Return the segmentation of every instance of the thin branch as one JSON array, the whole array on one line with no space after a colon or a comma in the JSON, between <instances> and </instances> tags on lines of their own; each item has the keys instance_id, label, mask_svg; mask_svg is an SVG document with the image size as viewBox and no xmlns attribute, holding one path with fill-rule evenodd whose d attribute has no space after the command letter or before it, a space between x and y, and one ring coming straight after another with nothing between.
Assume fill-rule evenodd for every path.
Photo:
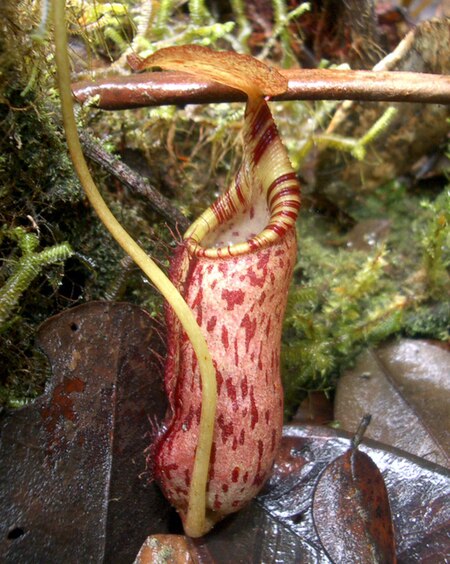
<instances>
[{"instance_id":1,"label":"thin branch","mask_svg":"<svg viewBox=\"0 0 450 564\"><path fill-rule=\"evenodd\" d=\"M359 71L328 69L293 69L280 71L289 78L288 90L274 100L352 100L431 103L450 104L450 76L444 75L394 71ZM179 72L154 72L131 75L127 77L119 76L92 82L79 82L72 85L73 95L79 103L98 97L94 102L95 106L103 109L112 110L165 105L204 104L204 103L245 101L245 95L237 90L212 82L197 80L190 75Z\"/></svg>"},{"instance_id":2,"label":"thin branch","mask_svg":"<svg viewBox=\"0 0 450 564\"><path fill-rule=\"evenodd\" d=\"M187 229L190 223L170 201L148 182L148 180L136 173L121 160L107 152L86 133L80 131L80 139L83 149L84 154L91 160L103 167L106 171L130 189L133 193L141 195L145 197L153 209L161 215L172 226L183 232Z\"/></svg>"}]
</instances>

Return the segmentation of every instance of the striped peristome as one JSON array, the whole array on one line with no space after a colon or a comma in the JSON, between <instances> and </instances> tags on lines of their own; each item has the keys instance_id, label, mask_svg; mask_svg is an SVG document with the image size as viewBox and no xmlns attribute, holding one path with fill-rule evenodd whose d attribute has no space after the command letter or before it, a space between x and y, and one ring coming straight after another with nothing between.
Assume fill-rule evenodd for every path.
<instances>
[{"instance_id":1,"label":"striped peristome","mask_svg":"<svg viewBox=\"0 0 450 564\"><path fill-rule=\"evenodd\" d=\"M279 366L281 331L288 289L296 259L295 223L300 205L299 185L264 97L281 91L287 87L282 76L250 57L229 53L216 53L205 48L188 46L163 50L143 62L142 67L152 65L195 73L244 90L248 95L244 126L244 153L241 166L231 187L196 220L187 231L171 263L171 279L194 312L205 337L215 365L218 395L214 436L209 467L206 515L210 527L225 516L240 509L258 493L270 474L281 436L283 420L283 399ZM171 409L164 428L153 445L151 457L155 475L164 493L184 519L187 512L188 497L200 420L202 392L197 360L192 347L172 310L167 307L168 355L165 376L165 385Z\"/></svg>"}]
</instances>

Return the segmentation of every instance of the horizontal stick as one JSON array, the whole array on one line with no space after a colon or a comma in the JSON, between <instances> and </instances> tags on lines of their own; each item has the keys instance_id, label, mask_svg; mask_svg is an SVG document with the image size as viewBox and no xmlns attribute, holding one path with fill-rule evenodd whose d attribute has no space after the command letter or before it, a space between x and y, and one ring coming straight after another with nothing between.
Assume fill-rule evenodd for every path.
<instances>
[{"instance_id":1,"label":"horizontal stick","mask_svg":"<svg viewBox=\"0 0 450 564\"><path fill-rule=\"evenodd\" d=\"M357 71L330 69L294 69L281 71L289 80L288 90L273 100L354 100L433 103L450 104L450 76L433 74L393 71ZM207 103L245 101L245 95L237 90L216 83L197 80L190 75L179 72L149 72L125 77L121 76L112 77L93 82L79 82L72 84L72 91L77 102L82 103L95 96L100 97L95 106L103 109L112 110L165 105L203 104Z\"/></svg>"}]
</instances>

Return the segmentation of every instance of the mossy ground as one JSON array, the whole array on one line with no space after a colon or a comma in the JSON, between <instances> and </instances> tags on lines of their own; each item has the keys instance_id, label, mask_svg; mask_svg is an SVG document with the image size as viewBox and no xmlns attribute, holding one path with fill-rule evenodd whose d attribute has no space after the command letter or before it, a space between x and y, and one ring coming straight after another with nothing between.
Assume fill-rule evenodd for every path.
<instances>
[{"instance_id":1,"label":"mossy ground","mask_svg":"<svg viewBox=\"0 0 450 564\"><path fill-rule=\"evenodd\" d=\"M305 205L298 222L299 256L288 304L282 350L282 365L288 414L309 390L332 390L337 377L363 347L397 334L447 340L450 321L449 275L450 257L450 190L441 179L438 188L410 189L398 178L346 209L346 221L316 212L306 185ZM0 404L17 407L42 392L49 371L45 360L33 347L35 330L44 319L66 308L92 299L122 299L136 303L161 316L162 301L128 262L91 211L81 191L66 152L55 90L51 41L41 38L38 42L31 37L39 25L40 16L27 1L18 3L8 0L4 8L0 92L0 219L4 235L0 240L0 287L4 285L12 274L21 254L16 241L5 234L19 226L39 237L39 250L67 241L75 253L64 262L44 267L34 283L23 291L18 306L1 329L0 358ZM239 165L240 147L236 140L242 121L242 105L219 104L208 107L166 108L108 113L86 108L79 115L80 125L96 136L109 151L137 156L150 180L189 217L195 217L228 183ZM102 4L109 20L92 35L88 13L76 1L68 3L74 39L83 39L84 61L119 60L131 44L150 49L160 41L188 39L221 47L248 50L245 20L241 18L234 30L207 12L189 12L196 2L176 11L172 2L161 2L167 11L146 19L137 2L124 3L127 14L114 15L110 4ZM94 174L116 216L152 255L165 266L177 236L142 202L101 171L93 167ZM291 103L275 107L294 162L297 158L299 135L312 117L321 124L331 105ZM389 220L388 236L368 250L357 250L347 244L348 225L370 219ZM288 41L281 32L279 41Z\"/></svg>"}]
</instances>

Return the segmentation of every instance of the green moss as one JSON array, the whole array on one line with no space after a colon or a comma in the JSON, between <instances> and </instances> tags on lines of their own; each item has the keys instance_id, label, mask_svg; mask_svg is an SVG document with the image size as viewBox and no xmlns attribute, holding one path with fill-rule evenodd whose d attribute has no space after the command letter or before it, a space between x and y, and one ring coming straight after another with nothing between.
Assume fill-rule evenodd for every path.
<instances>
[{"instance_id":1,"label":"green moss","mask_svg":"<svg viewBox=\"0 0 450 564\"><path fill-rule=\"evenodd\" d=\"M369 253L353 250L344 244L346 239L336 233L336 226L312 214L303 213L299 221L299 255L294 282L290 294L284 329L282 352L282 370L286 394L286 409L289 416L308 391L317 390L331 390L343 369L349 366L362 347L376 344L395 334L445 340L449 338L450 315L450 234L449 223L450 203L449 190L445 189L436 199L413 196L399 182L382 187L370 196L363 206L353 208L354 216L359 219L388 218L391 223L389 234L385 242Z\"/></svg>"}]
</instances>

